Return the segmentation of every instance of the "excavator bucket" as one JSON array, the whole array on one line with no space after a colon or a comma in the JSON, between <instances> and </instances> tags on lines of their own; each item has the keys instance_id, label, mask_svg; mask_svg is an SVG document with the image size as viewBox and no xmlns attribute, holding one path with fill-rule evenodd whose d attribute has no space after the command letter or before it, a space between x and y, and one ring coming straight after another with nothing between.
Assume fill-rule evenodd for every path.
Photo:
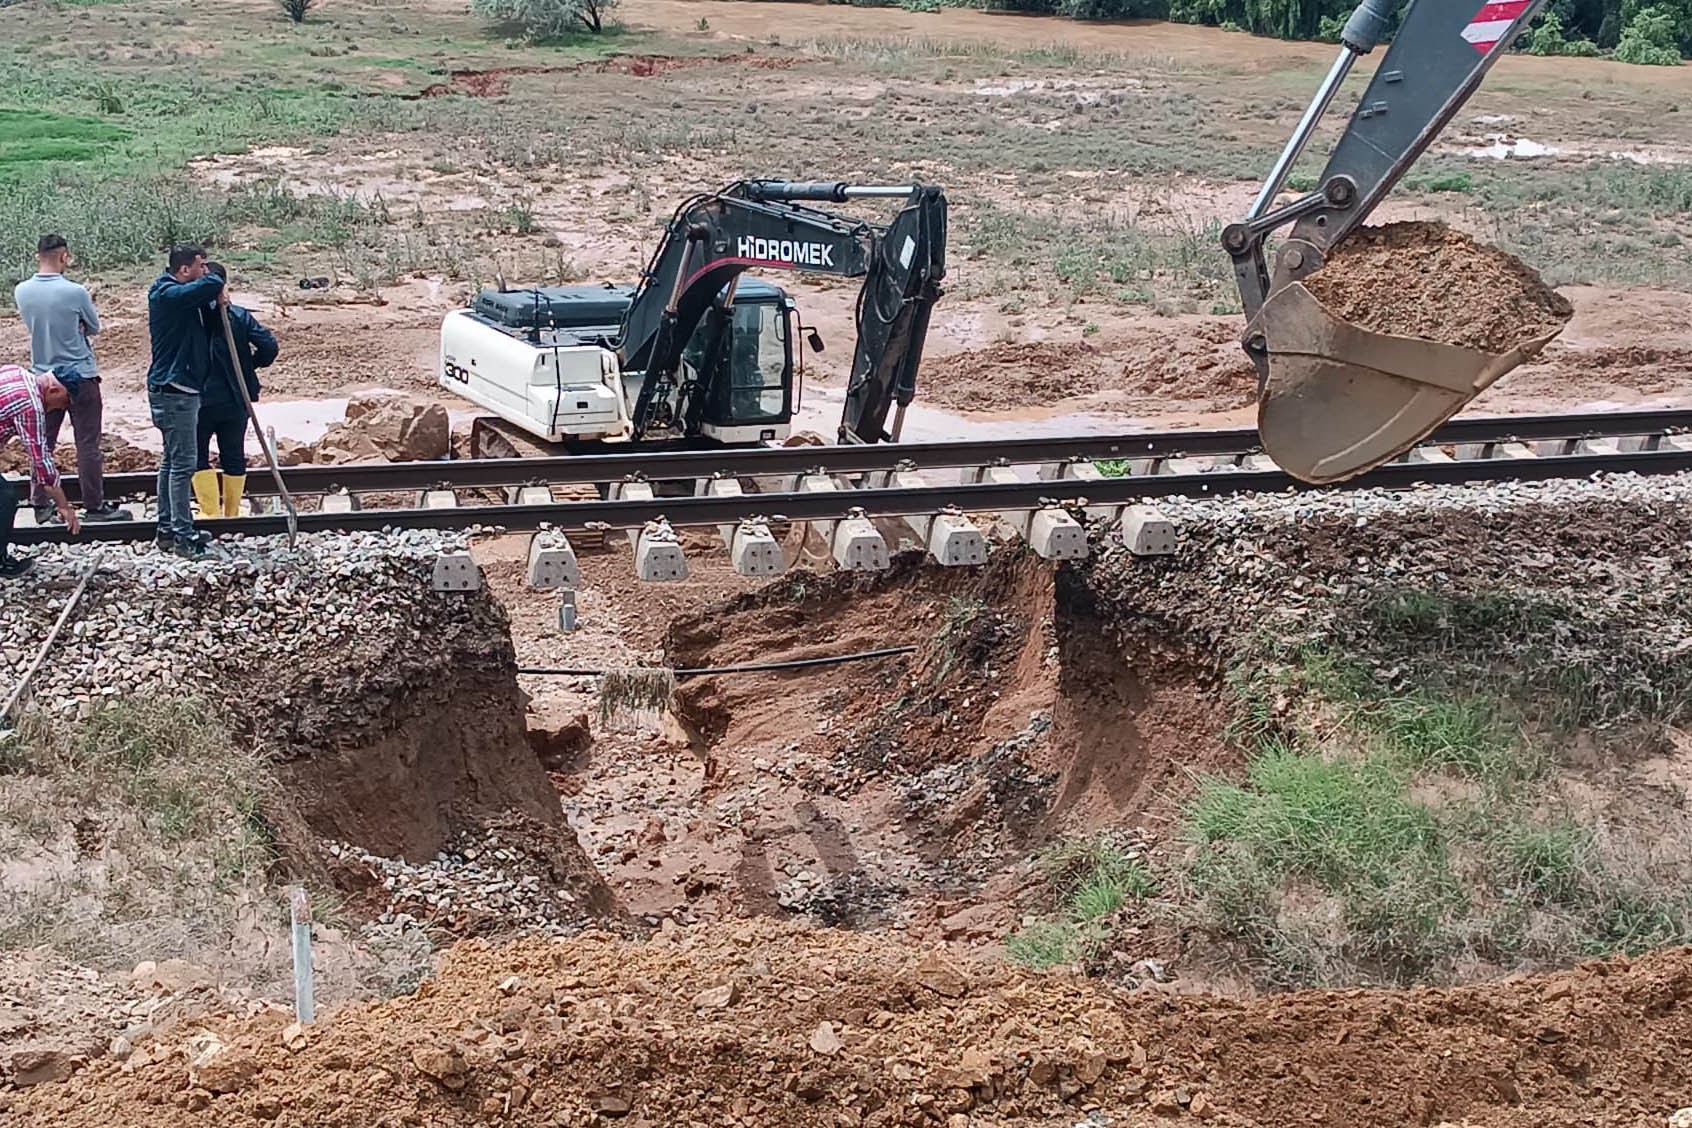
<instances>
[{"instance_id":1,"label":"excavator bucket","mask_svg":"<svg viewBox=\"0 0 1692 1128\"><path fill-rule=\"evenodd\" d=\"M1263 334L1268 351L1267 375L1259 394L1258 428L1265 452L1288 473L1306 482L1321 484L1342 481L1389 461L1430 434L1497 379L1540 351L1556 330L1499 354L1424 340L1373 333L1339 319L1300 283L1282 286L1267 299L1247 335Z\"/></svg>"}]
</instances>

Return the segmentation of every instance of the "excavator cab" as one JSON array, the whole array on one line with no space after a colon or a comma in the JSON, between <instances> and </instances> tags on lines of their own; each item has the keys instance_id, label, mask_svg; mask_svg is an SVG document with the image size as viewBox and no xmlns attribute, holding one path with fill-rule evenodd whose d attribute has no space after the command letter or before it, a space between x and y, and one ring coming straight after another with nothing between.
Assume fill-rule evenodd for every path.
<instances>
[{"instance_id":1,"label":"excavator cab","mask_svg":"<svg viewBox=\"0 0 1692 1128\"><path fill-rule=\"evenodd\" d=\"M778 437L774 429L790 422L794 401L794 350L796 306L783 289L765 282L743 278L702 318L684 350L683 359L703 399L699 420L702 432L722 441L756 441Z\"/></svg>"},{"instance_id":2,"label":"excavator cab","mask_svg":"<svg viewBox=\"0 0 1692 1128\"><path fill-rule=\"evenodd\" d=\"M1550 334L1497 353L1371 331L1340 318L1303 284L1367 217L1473 93L1490 67L1525 30L1545 0L1412 0L1399 19L1400 0L1364 0L1344 26L1340 51L1244 220L1223 230L1223 246L1231 257L1248 324L1241 343L1259 371L1259 435L1265 452L1293 476L1315 484L1343 480L1384 463L1427 436L1488 386L1544 346ZM1390 32L1393 40L1311 192L1275 208L1282 187L1357 58L1368 53ZM1289 226L1270 271L1266 251L1267 236Z\"/></svg>"}]
</instances>

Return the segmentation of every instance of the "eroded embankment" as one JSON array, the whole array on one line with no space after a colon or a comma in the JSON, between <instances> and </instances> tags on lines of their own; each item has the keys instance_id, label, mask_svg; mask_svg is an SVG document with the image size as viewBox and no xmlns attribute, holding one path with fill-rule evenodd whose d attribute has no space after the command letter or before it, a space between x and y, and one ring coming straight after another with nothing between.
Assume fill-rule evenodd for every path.
<instances>
[{"instance_id":1,"label":"eroded embankment","mask_svg":"<svg viewBox=\"0 0 1692 1128\"><path fill-rule=\"evenodd\" d=\"M139 698L175 697L201 700L275 765L287 801L317 836L347 840L388 853L431 853L479 818L512 810L548 824L559 821L552 790L527 747L505 614L485 593L438 593L430 590L429 567L443 540L433 534L304 537L296 553L268 540L236 542L227 561L191 564L148 549L104 548L101 568L33 686L34 707L47 715L88 717L103 705ZM20 676L89 558L87 549L43 552L31 585L9 594L0 639L0 684Z\"/></svg>"},{"instance_id":2,"label":"eroded embankment","mask_svg":"<svg viewBox=\"0 0 1692 1128\"><path fill-rule=\"evenodd\" d=\"M415 996L347 1008L305 1032L285 1030L285 1015L221 1024L197 1042L198 1065L181 1045L164 1045L130 1068L100 1065L65 1085L41 1087L12 1100L13 1123L68 1128L150 1123L366 1128L376 1124L590 1124L619 1119L645 1124L844 1125L1152 1123L1405 1125L1450 1122L1506 1126L1661 1124L1692 1092L1684 1046L1692 1036L1692 959L1683 951L1599 964L1541 979L1446 991L1311 993L1236 1001L1134 992L1064 974L1040 975L920 949L897 937L762 924L672 932L640 945L597 935L493 949L472 942L452 951L437 978Z\"/></svg>"},{"instance_id":3,"label":"eroded embankment","mask_svg":"<svg viewBox=\"0 0 1692 1128\"><path fill-rule=\"evenodd\" d=\"M947 935L1001 936L1013 925L1028 852L1056 836L1163 817L1170 792L1184 785L1183 765L1225 761L1210 669L1177 646L1147 639L1129 653L1104 634L1086 588L1019 549L1007 548L980 571L928 567L911 554L880 575L796 575L676 622L668 633L668 662L693 669L844 656L908 644L915 653L794 671L685 677L676 690L675 709L705 767L696 808L669 822L668 836L628 843L628 856L651 855L668 891L687 893L689 908L707 917L746 913L804 913L826 923L934 928Z\"/></svg>"},{"instance_id":4,"label":"eroded embankment","mask_svg":"<svg viewBox=\"0 0 1692 1128\"><path fill-rule=\"evenodd\" d=\"M1140 559L1109 549L1087 566L1087 581L1117 638L1183 637L1212 654L1226 678L1231 733L1245 771L1199 782L1184 813L1176 911L1196 960L1244 969L1265 986L1471 980L1692 940L1692 745L1680 730L1692 702L1692 482L1619 476L1599 481L1433 488L1393 496L1367 492L1166 503L1179 531L1176 556Z\"/></svg>"}]
</instances>

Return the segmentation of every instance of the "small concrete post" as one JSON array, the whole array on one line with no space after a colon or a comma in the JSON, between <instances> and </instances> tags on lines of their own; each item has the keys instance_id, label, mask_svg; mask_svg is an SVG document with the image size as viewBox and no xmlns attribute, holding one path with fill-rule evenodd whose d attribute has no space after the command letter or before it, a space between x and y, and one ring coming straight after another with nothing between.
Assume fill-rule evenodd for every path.
<instances>
[{"instance_id":1,"label":"small concrete post","mask_svg":"<svg viewBox=\"0 0 1692 1128\"><path fill-rule=\"evenodd\" d=\"M470 552L466 550L448 550L438 554L435 559L432 580L433 589L440 592L477 590L480 586L480 573Z\"/></svg>"},{"instance_id":2,"label":"small concrete post","mask_svg":"<svg viewBox=\"0 0 1692 1128\"><path fill-rule=\"evenodd\" d=\"M312 919L310 905L303 887L295 886L289 892L296 1020L302 1025L313 1023L315 1009L312 958Z\"/></svg>"},{"instance_id":3,"label":"small concrete post","mask_svg":"<svg viewBox=\"0 0 1692 1128\"><path fill-rule=\"evenodd\" d=\"M580 582L579 563L569 540L560 529L543 529L532 537L529 544L527 578L529 586L536 590L548 590L560 587L577 587Z\"/></svg>"},{"instance_id":4,"label":"small concrete post","mask_svg":"<svg viewBox=\"0 0 1692 1128\"><path fill-rule=\"evenodd\" d=\"M560 594L559 619L559 627L562 633L570 633L576 630L578 624L577 620L576 593L574 589L570 587L559 588Z\"/></svg>"},{"instance_id":5,"label":"small concrete post","mask_svg":"<svg viewBox=\"0 0 1692 1128\"><path fill-rule=\"evenodd\" d=\"M1034 551L1045 560L1071 560L1087 558L1089 551L1086 530L1061 506L1051 504L1034 511L1031 516L1025 538Z\"/></svg>"},{"instance_id":6,"label":"small concrete post","mask_svg":"<svg viewBox=\"0 0 1692 1128\"><path fill-rule=\"evenodd\" d=\"M648 522L641 530L631 532L637 536L635 559L638 579L649 582L671 582L685 580L689 574L687 560L675 532L663 517Z\"/></svg>"}]
</instances>

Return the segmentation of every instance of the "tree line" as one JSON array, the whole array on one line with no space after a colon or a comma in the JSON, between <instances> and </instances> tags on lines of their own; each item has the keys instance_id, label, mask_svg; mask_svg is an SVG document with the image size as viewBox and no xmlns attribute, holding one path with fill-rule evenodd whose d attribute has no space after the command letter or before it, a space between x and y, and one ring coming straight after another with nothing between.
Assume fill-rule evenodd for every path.
<instances>
[{"instance_id":1,"label":"tree line","mask_svg":"<svg viewBox=\"0 0 1692 1128\"><path fill-rule=\"evenodd\" d=\"M1160 19L1212 26L1286 39L1336 41L1356 0L834 0L866 6L892 5L929 12L952 4L1051 14L1081 20ZM1692 0L1553 0L1515 47L1532 54L1608 56L1624 62L1653 65L1678 65L1692 53Z\"/></svg>"}]
</instances>

